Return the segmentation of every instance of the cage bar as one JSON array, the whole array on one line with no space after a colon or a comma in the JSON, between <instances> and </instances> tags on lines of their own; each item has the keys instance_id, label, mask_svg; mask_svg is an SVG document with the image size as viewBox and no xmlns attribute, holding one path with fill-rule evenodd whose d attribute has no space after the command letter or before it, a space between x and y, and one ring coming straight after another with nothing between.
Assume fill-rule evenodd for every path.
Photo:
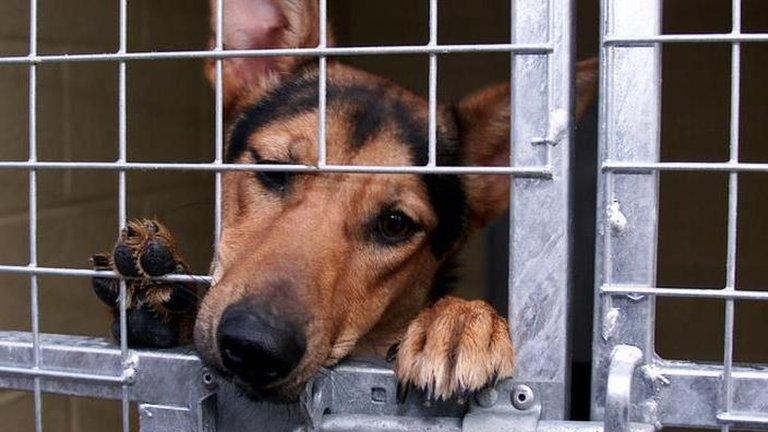
<instances>
[{"instance_id":1,"label":"cage bar","mask_svg":"<svg viewBox=\"0 0 768 432\"><path fill-rule=\"evenodd\" d=\"M608 366L614 347L618 345L631 345L643 350L643 364L653 360L653 334L655 299L651 296L610 295L602 288L623 285L655 287L658 195L658 172L651 170L648 175L630 176L603 169L598 172L595 275L595 304L593 329L592 382L591 415L593 419L603 419ZM625 38L652 39L661 33L661 0L641 2L601 0L601 46L598 161L604 166L607 161L637 164L658 163L660 126L660 46L656 44L629 48L612 46L606 42L611 38Z\"/></svg>"},{"instance_id":2,"label":"cage bar","mask_svg":"<svg viewBox=\"0 0 768 432\"><path fill-rule=\"evenodd\" d=\"M607 160L602 163L601 167L604 172L612 172L620 174L648 174L659 171L692 171L715 172L745 172L768 173L768 164L764 163L720 162L628 162Z\"/></svg>"},{"instance_id":3,"label":"cage bar","mask_svg":"<svg viewBox=\"0 0 768 432\"><path fill-rule=\"evenodd\" d=\"M215 60L214 105L215 136L214 139L214 164L219 165L223 164L224 141L223 84L223 60L219 58ZM216 170L214 180L214 243L213 247L215 260L218 255L218 246L221 235L222 209L222 172ZM215 5L215 36L214 52L223 52L223 0L216 0Z\"/></svg>"},{"instance_id":4,"label":"cage bar","mask_svg":"<svg viewBox=\"0 0 768 432\"><path fill-rule=\"evenodd\" d=\"M0 169L59 169L76 170L80 169L101 170L126 170L153 171L157 170L196 171L251 171L256 172L263 171L333 173L375 173L398 174L483 174L494 175L505 174L519 177L542 178L550 178L553 174L550 166L520 166L506 167L490 166L486 167L478 166L439 166L433 167L372 165L327 165L320 167L309 165L300 165L288 164L284 165L266 164L228 164L218 165L214 163L151 163L129 162L18 162L0 162Z\"/></svg>"},{"instance_id":5,"label":"cage bar","mask_svg":"<svg viewBox=\"0 0 768 432\"><path fill-rule=\"evenodd\" d=\"M725 291L732 292L736 289L737 226L738 222L738 172L729 172L728 191L727 242L726 282ZM734 42L731 47L731 87L730 120L730 162L739 163L739 147L741 60L740 42ZM722 412L730 413L733 402L733 358L735 307L734 299L726 299L725 305L724 328L724 357L722 393ZM741 31L741 0L732 0L732 33L737 36ZM722 427L722 432L729 432L731 424L725 423Z\"/></svg>"},{"instance_id":6,"label":"cage bar","mask_svg":"<svg viewBox=\"0 0 768 432\"><path fill-rule=\"evenodd\" d=\"M118 162L127 163L127 62L120 60L118 66ZM125 280L121 279L119 285L119 313L120 347L122 362L127 365L129 358L127 323L127 288ZM125 170L118 170L118 232L124 230L127 224L127 178ZM119 46L118 53L122 54L127 52L127 0L119 0ZM130 432L130 404L128 383L124 383L122 387L121 400L121 423L123 432Z\"/></svg>"},{"instance_id":7,"label":"cage bar","mask_svg":"<svg viewBox=\"0 0 768 432\"><path fill-rule=\"evenodd\" d=\"M650 44L664 43L739 43L768 42L768 33L738 33L710 34L672 34L626 38L620 37L606 37L603 41L604 46L627 47L631 47L646 46Z\"/></svg>"},{"instance_id":8,"label":"cage bar","mask_svg":"<svg viewBox=\"0 0 768 432\"><path fill-rule=\"evenodd\" d=\"M428 87L428 159L427 166L433 167L437 165L437 88L438 58L436 53L429 53L429 60ZM438 4L437 0L429 0L429 37L428 46L433 47L438 46Z\"/></svg>"},{"instance_id":9,"label":"cage bar","mask_svg":"<svg viewBox=\"0 0 768 432\"><path fill-rule=\"evenodd\" d=\"M101 53L20 56L10 56L0 57L0 64L61 63L76 62L127 61L185 59L221 59L247 57L308 56L345 56L378 55L437 54L466 53L490 53L494 52L524 54L548 54L553 50L549 44L448 44L435 46L423 45L408 45L386 46L305 48L256 49L244 50L227 50L219 52L207 50L149 52Z\"/></svg>"},{"instance_id":10,"label":"cage bar","mask_svg":"<svg viewBox=\"0 0 768 432\"><path fill-rule=\"evenodd\" d=\"M28 113L29 129L29 162L33 163L37 161L37 65L29 64L29 109ZM34 267L38 265L37 240L37 170L30 170L28 174L29 182L29 266ZM37 275L30 275L31 328L33 335L33 343L32 370L40 370L42 361L40 343L39 312L39 289ZM37 55L38 32L37 27L38 22L37 0L30 0L29 33L29 50L30 56ZM42 415L42 405L41 376L35 376L33 400L34 406L34 423L36 432L43 432Z\"/></svg>"},{"instance_id":11,"label":"cage bar","mask_svg":"<svg viewBox=\"0 0 768 432\"><path fill-rule=\"evenodd\" d=\"M318 59L318 116L317 135L318 139L317 150L317 167L322 168L326 166L327 162L327 94L327 55L320 55ZM322 50L327 49L327 0L319 0L319 41L317 49Z\"/></svg>"}]
</instances>

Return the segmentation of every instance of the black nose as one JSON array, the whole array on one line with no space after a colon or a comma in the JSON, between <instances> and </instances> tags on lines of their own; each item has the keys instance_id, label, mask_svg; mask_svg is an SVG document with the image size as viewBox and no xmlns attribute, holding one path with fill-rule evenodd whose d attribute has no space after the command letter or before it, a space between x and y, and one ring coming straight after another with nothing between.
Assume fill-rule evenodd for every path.
<instances>
[{"instance_id":1,"label":"black nose","mask_svg":"<svg viewBox=\"0 0 768 432\"><path fill-rule=\"evenodd\" d=\"M259 388L285 377L298 365L306 350L306 342L302 329L276 317L248 301L244 301L228 307L221 319L218 330L218 345L224 367L255 388Z\"/></svg>"}]
</instances>

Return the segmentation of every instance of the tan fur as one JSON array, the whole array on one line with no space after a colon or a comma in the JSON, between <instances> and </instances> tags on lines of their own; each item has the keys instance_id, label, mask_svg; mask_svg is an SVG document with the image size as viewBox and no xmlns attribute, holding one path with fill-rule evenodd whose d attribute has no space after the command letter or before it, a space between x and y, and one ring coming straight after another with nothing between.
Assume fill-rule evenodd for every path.
<instances>
[{"instance_id":1,"label":"tan fur","mask_svg":"<svg viewBox=\"0 0 768 432\"><path fill-rule=\"evenodd\" d=\"M497 380L512 376L514 355L507 324L487 303L480 301L470 301L448 296L437 302L434 306L423 311L411 322L400 343L395 364L395 372L402 383L425 390L429 396L438 399L447 399L457 394L464 394L481 389Z\"/></svg>"},{"instance_id":2,"label":"tan fur","mask_svg":"<svg viewBox=\"0 0 768 432\"><path fill-rule=\"evenodd\" d=\"M292 301L302 305L301 313L308 315L308 353L288 382L304 381L321 366L331 365L350 353L360 342L375 347L392 344L412 316L424 307L431 281L439 263L431 254L425 233L419 233L405 246L388 250L373 251L369 239L360 237L365 225L381 206L393 200L428 231L437 223L420 179L414 175L348 174L303 175L295 180L290 196L278 199L255 182L251 173L233 172L224 175L223 226L217 269L219 280L203 301L198 316L198 344L209 357L218 361L218 350L213 336L223 309L247 295L263 295L275 277L288 275L299 289ZM315 114L308 114L287 119L264 128L251 137L252 146L267 158L278 158L291 153L298 163L313 163L316 156ZM356 153L343 146L329 146L328 163L368 165L409 165L409 156L385 129L378 138ZM342 113L329 113L328 142L349 143L349 131Z\"/></svg>"}]
</instances>

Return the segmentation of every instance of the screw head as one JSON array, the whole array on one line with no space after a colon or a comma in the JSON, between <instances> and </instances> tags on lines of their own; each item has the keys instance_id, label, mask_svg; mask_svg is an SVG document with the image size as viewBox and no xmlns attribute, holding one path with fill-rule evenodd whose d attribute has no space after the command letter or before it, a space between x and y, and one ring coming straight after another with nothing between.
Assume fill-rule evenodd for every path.
<instances>
[{"instance_id":1,"label":"screw head","mask_svg":"<svg viewBox=\"0 0 768 432\"><path fill-rule=\"evenodd\" d=\"M204 368L201 375L201 379L205 387L210 389L216 387L217 383L214 375L209 369L205 368Z\"/></svg>"},{"instance_id":2,"label":"screw head","mask_svg":"<svg viewBox=\"0 0 768 432\"><path fill-rule=\"evenodd\" d=\"M534 405L535 401L535 395L532 389L528 386L524 384L520 384L515 387L511 393L512 404L516 409L521 410L528 410Z\"/></svg>"}]
</instances>

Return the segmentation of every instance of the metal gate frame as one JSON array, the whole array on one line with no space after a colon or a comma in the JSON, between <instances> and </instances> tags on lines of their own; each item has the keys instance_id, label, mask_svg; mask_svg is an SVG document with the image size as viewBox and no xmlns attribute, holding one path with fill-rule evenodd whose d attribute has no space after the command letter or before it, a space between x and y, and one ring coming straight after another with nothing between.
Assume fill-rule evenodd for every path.
<instances>
[{"instance_id":1,"label":"metal gate frame","mask_svg":"<svg viewBox=\"0 0 768 432\"><path fill-rule=\"evenodd\" d=\"M606 384L610 382L609 364L617 346L624 344L623 353L628 354L637 370L633 381L626 384L634 388L630 418L657 426L720 427L725 431L734 428L768 428L768 371L765 366L735 366L733 362L734 301L768 300L768 292L736 290L736 259L738 176L741 172L768 172L768 164L739 162L740 50L741 43L768 42L768 34L741 33L741 0L732 0L732 32L725 34L661 35L661 0L601 0L601 82L599 155L596 262L596 298L593 346L592 417L609 419ZM694 43L699 42L731 43L730 161L717 163L699 162L659 162L660 118L661 45L665 43ZM661 171L704 171L729 173L726 285L723 289L677 288L656 287L656 263L658 215L658 178ZM656 355L654 345L656 296L725 300L724 359L722 366L666 360Z\"/></svg>"}]
</instances>

